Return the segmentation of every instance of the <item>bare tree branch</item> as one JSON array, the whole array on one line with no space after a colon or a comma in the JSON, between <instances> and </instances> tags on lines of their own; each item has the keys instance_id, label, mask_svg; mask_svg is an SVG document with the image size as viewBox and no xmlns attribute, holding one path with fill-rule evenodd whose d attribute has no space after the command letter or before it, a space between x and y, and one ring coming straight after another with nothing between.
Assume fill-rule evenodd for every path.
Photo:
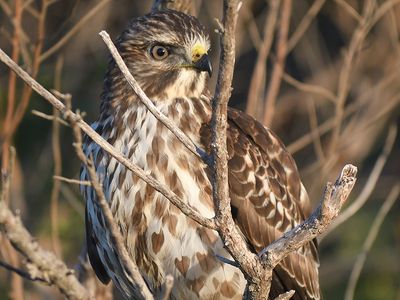
<instances>
[{"instance_id":1,"label":"bare tree branch","mask_svg":"<svg viewBox=\"0 0 400 300\"><path fill-rule=\"evenodd\" d=\"M91 186L91 182L89 181L84 181L76 179L67 178L62 176L53 175L53 177L55 180L62 181L68 183L80 185L87 186Z\"/></svg>"},{"instance_id":2,"label":"bare tree branch","mask_svg":"<svg viewBox=\"0 0 400 300\"><path fill-rule=\"evenodd\" d=\"M61 48L76 34L77 34L82 27L87 24L87 22L91 20L93 16L101 10L108 3L112 1L110 0L102 0L94 7L83 17L80 19L78 23L76 23L74 27L66 34L54 45L45 51L40 57L40 61L42 62L58 51Z\"/></svg>"},{"instance_id":3,"label":"bare tree branch","mask_svg":"<svg viewBox=\"0 0 400 300\"><path fill-rule=\"evenodd\" d=\"M288 300L292 298L292 297L295 293L295 291L293 290L291 290L285 293L280 295L273 300Z\"/></svg>"},{"instance_id":4,"label":"bare tree branch","mask_svg":"<svg viewBox=\"0 0 400 300\"><path fill-rule=\"evenodd\" d=\"M292 4L292 0L283 0L281 8L279 31L277 43L276 58L272 72L270 82L269 82L267 95L265 97L264 103L263 124L267 126L271 125L275 110L275 104L279 91L282 79L283 72L287 53L287 41L289 29L290 20Z\"/></svg>"},{"instance_id":5,"label":"bare tree branch","mask_svg":"<svg viewBox=\"0 0 400 300\"><path fill-rule=\"evenodd\" d=\"M321 203L312 214L312 215L301 224L286 233L279 239L274 242L264 249L259 254L263 264L271 268L275 267L279 262L291 252L299 248L307 242L313 239L323 232L338 214L341 208L347 199L356 181L357 168L351 165L346 165L343 169L340 175L334 184L328 182Z\"/></svg>"},{"instance_id":6,"label":"bare tree branch","mask_svg":"<svg viewBox=\"0 0 400 300\"><path fill-rule=\"evenodd\" d=\"M261 45L259 49L257 58L256 62L251 79L248 95L247 97L246 112L251 115L257 119L259 119L257 112L261 112L258 108L262 105L262 101L266 77L267 77L266 62L272 45L277 18L280 4L281 0L272 0L269 4L269 9L268 14L265 21L264 30L264 37Z\"/></svg>"},{"instance_id":7,"label":"bare tree branch","mask_svg":"<svg viewBox=\"0 0 400 300\"><path fill-rule=\"evenodd\" d=\"M223 26L220 39L221 49L218 80L212 106L212 152L214 164L213 173L213 195L215 206L216 216L216 220L218 224L218 231L228 250L239 265L245 268L245 272L249 272L248 267L254 264L256 256L250 254L235 225L231 213L228 183L228 171L226 143L227 115L227 106L231 93L231 87L235 58L235 33L238 13L239 1L230 1L224 0L224 12L222 26ZM248 259L254 262L249 263ZM247 257L244 253L248 254Z\"/></svg>"},{"instance_id":8,"label":"bare tree branch","mask_svg":"<svg viewBox=\"0 0 400 300\"><path fill-rule=\"evenodd\" d=\"M55 120L61 124L65 126L69 126L68 122L58 117L56 117L53 115L48 115L42 112L36 110L32 110L31 113L34 115L47 120L51 121Z\"/></svg>"},{"instance_id":9,"label":"bare tree branch","mask_svg":"<svg viewBox=\"0 0 400 300\"><path fill-rule=\"evenodd\" d=\"M23 225L19 217L15 216L8 208L4 198L6 192L4 188L10 185L9 184L10 176L3 176L3 188L0 201L0 227L15 248L28 259L28 264L34 264L37 273L38 271L41 276L31 276L35 278L39 277L48 282L55 285L59 290L67 299L78 300L88 300L89 298L86 290L79 282L75 276L73 270L70 269L51 252L44 250L30 234Z\"/></svg>"},{"instance_id":10,"label":"bare tree branch","mask_svg":"<svg viewBox=\"0 0 400 300\"><path fill-rule=\"evenodd\" d=\"M362 22L362 16L349 4L344 0L334 0L337 4L343 7L346 12L360 23Z\"/></svg>"},{"instance_id":11,"label":"bare tree branch","mask_svg":"<svg viewBox=\"0 0 400 300\"><path fill-rule=\"evenodd\" d=\"M220 39L221 48L220 61L220 66L215 94L212 105L212 118L211 122L212 130L212 141L211 145L214 163L213 174L213 197L215 205L216 219L219 234L226 248L233 258L239 265L249 283L246 294L252 299L268 297L269 292L269 286L265 286L263 281L261 284L260 277L271 277L272 271L268 274L263 270L258 258L255 254L249 251L233 220L231 212L228 183L228 166L226 141L227 119L227 106L231 93L231 87L235 57L235 32L238 14L239 2L234 0L230 1L226 0L224 2L223 26Z\"/></svg>"},{"instance_id":12,"label":"bare tree branch","mask_svg":"<svg viewBox=\"0 0 400 300\"><path fill-rule=\"evenodd\" d=\"M365 38L369 31L372 22L373 10L373 0L366 0L364 6L364 11L361 22L358 27L354 32L348 48L345 54L342 68L339 75L339 79L337 91L337 97L335 109L335 124L332 133L328 154L333 154L338 144L338 139L340 134L346 101L349 91L351 80L351 75L353 68L354 58L356 53L360 48L363 43Z\"/></svg>"},{"instance_id":13,"label":"bare tree branch","mask_svg":"<svg viewBox=\"0 0 400 300\"><path fill-rule=\"evenodd\" d=\"M287 45L287 53L289 53L297 44L303 36L316 16L320 11L324 4L325 4L326 0L315 0L314 2L303 18L300 23L296 28L296 30L288 40Z\"/></svg>"},{"instance_id":14,"label":"bare tree branch","mask_svg":"<svg viewBox=\"0 0 400 300\"><path fill-rule=\"evenodd\" d=\"M32 281L38 281L43 282L47 284L51 284L46 280L44 279L39 277L35 277L28 273L18 268L14 267L9 264L2 261L0 261L0 266L4 268L17 274L23 278Z\"/></svg>"},{"instance_id":15,"label":"bare tree branch","mask_svg":"<svg viewBox=\"0 0 400 300\"><path fill-rule=\"evenodd\" d=\"M60 192L61 182L56 180L53 183L50 200L50 208L51 230L51 235L53 250L58 257L62 258L62 251L59 233L59 198ZM54 169L53 174L56 176L61 176L62 170L62 157L60 139L60 124L57 120L59 117L59 111L53 107L52 135L51 139L52 145L52 149L54 165ZM61 80L63 64L63 58L60 54L57 59L55 67L54 81L54 85L57 90L61 90Z\"/></svg>"},{"instance_id":16,"label":"bare tree branch","mask_svg":"<svg viewBox=\"0 0 400 300\"><path fill-rule=\"evenodd\" d=\"M319 95L329 100L334 103L336 100L336 96L329 90L323 87L318 85L314 85L302 82L301 82L293 77L286 73L284 73L282 77L284 81L298 89L298 90L314 94Z\"/></svg>"}]
</instances>

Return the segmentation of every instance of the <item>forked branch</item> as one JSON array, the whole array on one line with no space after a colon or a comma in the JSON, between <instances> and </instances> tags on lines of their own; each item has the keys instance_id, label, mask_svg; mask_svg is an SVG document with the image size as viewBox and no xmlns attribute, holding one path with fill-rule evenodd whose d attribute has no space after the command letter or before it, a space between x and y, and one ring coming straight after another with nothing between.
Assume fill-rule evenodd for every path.
<instances>
[{"instance_id":1,"label":"forked branch","mask_svg":"<svg viewBox=\"0 0 400 300\"><path fill-rule=\"evenodd\" d=\"M274 242L264 249L259 254L263 264L273 269L277 264L291 252L299 248L307 242L310 241L326 230L328 227L337 216L343 205L346 201L356 181L357 168L352 165L346 165L342 170L340 175L334 184L328 182L321 202L309 218L302 223L286 233L279 239Z\"/></svg>"},{"instance_id":2,"label":"forked branch","mask_svg":"<svg viewBox=\"0 0 400 300\"><path fill-rule=\"evenodd\" d=\"M12 244L26 259L26 265L28 266L30 279L44 281L48 284L54 284L67 299L78 300L88 300L89 296L85 288L79 282L75 276L73 271L66 266L64 262L57 258L55 254L44 249L40 246L36 240L23 225L20 218L11 212L7 205L6 199L10 186L11 175L7 174L3 174L2 189L0 200L0 227ZM9 166L12 168L12 161Z\"/></svg>"}]
</instances>

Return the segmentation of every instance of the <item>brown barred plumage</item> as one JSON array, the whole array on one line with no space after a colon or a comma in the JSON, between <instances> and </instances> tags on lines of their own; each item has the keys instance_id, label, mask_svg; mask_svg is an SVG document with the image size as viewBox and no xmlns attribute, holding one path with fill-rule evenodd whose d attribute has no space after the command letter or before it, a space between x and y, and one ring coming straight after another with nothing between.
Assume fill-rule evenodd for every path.
<instances>
[{"instance_id":1,"label":"brown barred plumage","mask_svg":"<svg viewBox=\"0 0 400 300\"><path fill-rule=\"evenodd\" d=\"M218 260L216 255L229 256L216 232L203 228L185 216L166 199L109 156L94 143L86 138L85 149L86 155L93 155L97 171L116 221L123 235L128 250L152 291L158 291L167 273L176 278L171 299L241 299L246 283L239 269ZM209 124L211 115L210 101L205 87L206 71L210 71L205 59L209 48L208 37L202 25L193 17L175 11L165 11L150 14L132 21L128 28L118 39L117 46L134 77L159 109L170 118L196 143L209 150L210 142ZM248 243L250 250L259 251L292 227L302 222L308 213L308 202L307 194L301 183L295 163L278 138L269 130L249 116L237 110L228 109L228 126L229 182L233 216ZM209 168L184 147L169 130L154 118L141 103L126 82L112 60L105 79L99 120L92 125L97 132L133 161L160 181L168 185L174 192L204 215L210 217L214 215ZM82 191L86 199L86 236L90 261L100 280L105 283L112 280L127 299L136 299L135 287L126 275L116 255L92 188L82 185ZM318 257L315 243L310 243L287 257L274 271L271 298L291 289L296 290L293 299L319 299L318 266ZM82 169L81 180L87 180L87 171ZM154 46L164 49L158 54Z\"/></svg>"}]
</instances>

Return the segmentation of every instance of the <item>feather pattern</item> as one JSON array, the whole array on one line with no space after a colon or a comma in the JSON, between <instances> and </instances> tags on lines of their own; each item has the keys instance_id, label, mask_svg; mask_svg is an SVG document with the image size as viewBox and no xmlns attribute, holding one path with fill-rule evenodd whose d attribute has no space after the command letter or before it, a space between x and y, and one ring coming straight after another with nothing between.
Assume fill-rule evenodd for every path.
<instances>
[{"instance_id":1,"label":"feather pattern","mask_svg":"<svg viewBox=\"0 0 400 300\"><path fill-rule=\"evenodd\" d=\"M230 257L217 233L204 228L185 216L165 198L108 155L97 145L86 137L84 142L85 154L93 157L97 173L117 224L120 229L131 257L137 264L150 289L155 293L159 290L167 274L172 274L175 279L171 299L241 299L246 283L240 270L219 260L217 256ZM117 41L117 46L132 73L153 103L196 143L210 151L210 130L211 106L205 87L206 73L187 66L191 49L196 45L208 50L209 42L204 29L196 19L179 12L166 11L153 13L134 20ZM229 162L229 185L233 217L252 251L258 252L285 232L303 221L309 210L307 194L301 183L295 163L280 141L272 132L242 112L229 108L227 139ZM209 217L214 217L214 204L212 198L210 169L182 145L143 105L127 84L119 70L111 59L105 79L99 118L92 126L104 138L140 167L166 185L179 196L203 215ZM116 253L93 189L87 186L81 186L82 192L86 199L86 239L91 263L99 279L105 284L111 279L127 299L139 299L135 285L130 279ZM293 299L319 299L318 272L318 259L315 241L291 254L274 269L271 298L291 289L297 291ZM170 56L164 61L154 60L148 51L156 43L169 46ZM81 173L81 180L89 179L84 167Z\"/></svg>"}]
</instances>

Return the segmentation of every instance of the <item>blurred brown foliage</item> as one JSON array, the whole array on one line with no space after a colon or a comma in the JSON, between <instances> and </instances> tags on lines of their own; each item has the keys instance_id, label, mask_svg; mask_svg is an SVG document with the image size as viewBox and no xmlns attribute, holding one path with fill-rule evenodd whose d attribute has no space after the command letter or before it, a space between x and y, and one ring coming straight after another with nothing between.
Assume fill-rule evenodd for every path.
<instances>
[{"instance_id":1,"label":"blurred brown foliage","mask_svg":"<svg viewBox=\"0 0 400 300\"><path fill-rule=\"evenodd\" d=\"M393 186L400 181L400 143L395 129L399 123L400 97L400 1L322 0L246 0L241 8L237 36L237 56L231 105L244 110L275 130L294 156L311 199L317 201L327 180L333 180L344 163L351 163L359 167L359 180L349 202L355 201L363 190L368 200L352 217L325 237L320 243L321 277L322 288L326 299L338 299L343 297L355 259L359 253L377 212ZM151 1L132 1L0 0L0 46L46 87L72 94L72 107L86 112L88 121L94 121L97 116L103 76L108 60L108 53L97 33L104 28L115 38L132 17L143 15L151 9ZM53 179L53 174L77 179L79 163L72 151L70 130L57 122L45 120L32 114L30 110L37 110L53 116L53 110L11 73L4 65L0 65L0 139L3 171L8 169L9 146L14 145L17 153L10 203L11 208L19 210L25 224L41 243L54 251L72 266L77 262L83 238L83 203L76 185ZM387 215L365 263L355 294L356 299L400 299L400 208L398 202ZM2 268L0 272L0 299L34 299L57 298L53 290L21 279ZM211 36L214 67L218 59L217 24L214 20L222 15L220 1L193 1L193 11L208 28ZM18 255L1 236L0 259L16 266L21 265ZM215 84L215 75L210 82L211 91Z\"/></svg>"}]
</instances>

